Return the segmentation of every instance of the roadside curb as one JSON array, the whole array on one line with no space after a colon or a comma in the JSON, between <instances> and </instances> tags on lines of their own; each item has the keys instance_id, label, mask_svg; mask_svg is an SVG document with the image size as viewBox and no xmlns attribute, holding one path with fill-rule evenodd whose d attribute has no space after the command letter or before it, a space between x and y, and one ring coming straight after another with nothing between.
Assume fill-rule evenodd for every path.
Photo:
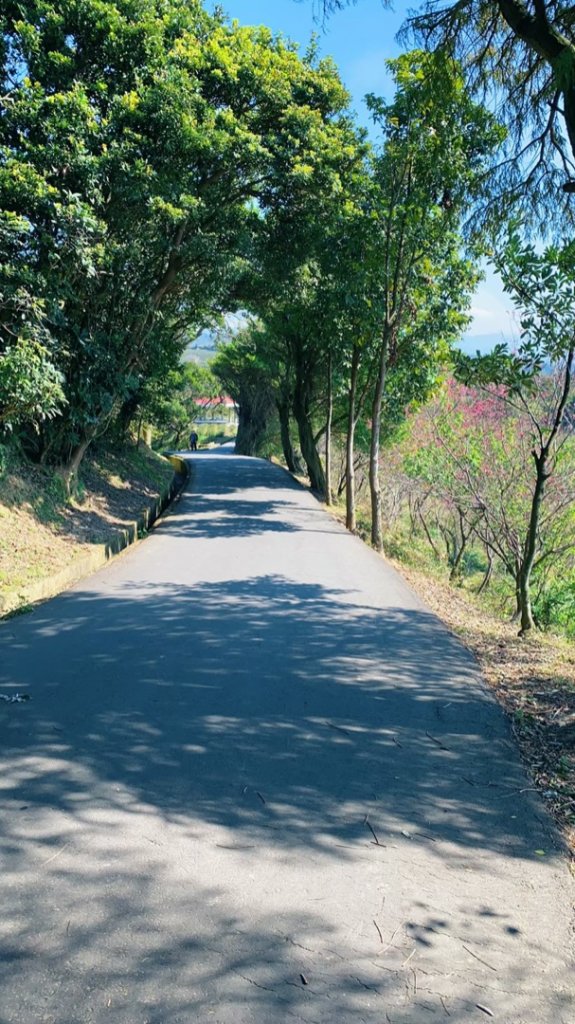
<instances>
[{"instance_id":1,"label":"roadside curb","mask_svg":"<svg viewBox=\"0 0 575 1024\"><path fill-rule=\"evenodd\" d=\"M107 541L94 545L91 551L60 571L35 582L22 587L16 592L0 596L0 619L55 596L83 578L93 573L141 539L143 534L149 530L182 490L189 476L189 465L185 460L177 456L167 455L166 459L174 466L174 475L170 483L143 511L139 517L114 530Z\"/></svg>"}]
</instances>

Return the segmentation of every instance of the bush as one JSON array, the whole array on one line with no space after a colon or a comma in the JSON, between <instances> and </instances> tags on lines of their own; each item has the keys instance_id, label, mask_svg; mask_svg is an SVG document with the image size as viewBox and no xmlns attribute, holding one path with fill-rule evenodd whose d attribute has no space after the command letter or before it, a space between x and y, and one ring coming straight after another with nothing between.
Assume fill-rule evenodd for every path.
<instances>
[{"instance_id":1,"label":"bush","mask_svg":"<svg viewBox=\"0 0 575 1024\"><path fill-rule=\"evenodd\" d=\"M537 624L544 629L558 629L568 637L575 640L575 574L566 579L556 580L549 584L545 590L536 600L533 610Z\"/></svg>"},{"instance_id":2,"label":"bush","mask_svg":"<svg viewBox=\"0 0 575 1024\"><path fill-rule=\"evenodd\" d=\"M20 337L16 343L6 348L0 358L0 424L9 429L18 423L28 421L37 422L53 417L65 402L61 375L52 363L47 348L34 340Z\"/></svg>"}]
</instances>

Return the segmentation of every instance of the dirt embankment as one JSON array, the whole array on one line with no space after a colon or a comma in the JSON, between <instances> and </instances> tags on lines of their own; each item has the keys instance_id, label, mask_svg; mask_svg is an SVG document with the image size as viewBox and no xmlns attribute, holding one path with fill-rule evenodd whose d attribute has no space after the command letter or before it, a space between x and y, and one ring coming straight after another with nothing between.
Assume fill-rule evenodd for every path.
<instances>
[{"instance_id":1,"label":"dirt embankment","mask_svg":"<svg viewBox=\"0 0 575 1024\"><path fill-rule=\"evenodd\" d=\"M169 486L174 476L174 470L170 463L145 448L132 447L121 453L97 456L84 464L77 494L73 499L66 499L60 481L50 472L12 455L0 479L0 598L7 609L26 602L26 594L43 581L88 563L90 555L103 545L117 546L127 530L133 532L142 515Z\"/></svg>"}]
</instances>

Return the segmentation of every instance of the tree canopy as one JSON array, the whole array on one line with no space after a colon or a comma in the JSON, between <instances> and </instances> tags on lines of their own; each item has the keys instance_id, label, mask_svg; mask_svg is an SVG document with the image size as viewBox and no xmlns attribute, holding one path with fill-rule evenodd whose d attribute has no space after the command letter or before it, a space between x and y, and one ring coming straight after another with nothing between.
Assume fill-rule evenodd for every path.
<instances>
[{"instance_id":1,"label":"tree canopy","mask_svg":"<svg viewBox=\"0 0 575 1024\"><path fill-rule=\"evenodd\" d=\"M402 42L423 44L429 51L443 52L458 59L464 69L467 85L510 131L506 155L491 172L489 210L494 224L512 202L542 230L551 226L560 231L573 228L573 206L569 198L575 190L575 21L572 7L556 0L464 0L439 4L432 0L423 0L419 7L412 10L400 33ZM325 18L357 0L321 0L319 11Z\"/></svg>"},{"instance_id":2,"label":"tree canopy","mask_svg":"<svg viewBox=\"0 0 575 1024\"><path fill-rule=\"evenodd\" d=\"M170 0L51 2L8 4L2 15L2 118L0 124L0 200L6 257L1 278L0 352L23 344L31 334L63 381L64 399L58 415L44 422L36 442L44 455L73 474L86 448L147 376L162 372L177 360L183 334L230 305L252 227L265 210L276 207L287 191L298 196L336 192L345 151L340 134L347 124L347 95L331 62L298 55L295 46L264 29L245 28L208 15L197 0L183 6Z\"/></svg>"}]
</instances>

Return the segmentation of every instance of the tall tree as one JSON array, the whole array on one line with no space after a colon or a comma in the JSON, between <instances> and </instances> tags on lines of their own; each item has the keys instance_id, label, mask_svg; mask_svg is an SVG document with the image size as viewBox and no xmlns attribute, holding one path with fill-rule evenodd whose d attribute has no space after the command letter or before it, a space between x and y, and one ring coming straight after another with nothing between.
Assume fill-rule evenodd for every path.
<instances>
[{"instance_id":1,"label":"tall tree","mask_svg":"<svg viewBox=\"0 0 575 1024\"><path fill-rule=\"evenodd\" d=\"M458 375L465 383L489 387L494 384L501 386L498 394L502 401L526 414L531 434L532 476L531 492L517 557L516 580L522 633L528 632L534 625L531 603L531 582L534 566L543 553L541 526L546 496L568 435L564 428L567 407L572 390L575 365L575 256L573 244L562 249L550 248L539 254L514 232L505 248L495 260L505 286L520 314L521 334L517 350L511 354L503 343L486 356L468 357L462 354L458 358ZM544 372L548 375L542 386L535 387Z\"/></svg>"},{"instance_id":2,"label":"tall tree","mask_svg":"<svg viewBox=\"0 0 575 1024\"><path fill-rule=\"evenodd\" d=\"M246 303L264 323L268 340L283 368L278 396L283 434L288 433L288 406L295 421L301 450L313 488L327 497L326 467L320 455L319 442L323 437L329 446L329 399L344 343L346 312L354 303L349 276L353 261L358 262L357 252L352 252L348 233L352 220L349 212L357 209L358 187L364 179L367 148L363 134L349 121L341 119L334 132L332 147L323 150L322 188L303 192L297 182L286 180L263 218L256 246L250 286L246 295Z\"/></svg>"},{"instance_id":3,"label":"tall tree","mask_svg":"<svg viewBox=\"0 0 575 1024\"><path fill-rule=\"evenodd\" d=\"M380 439L388 366L415 358L437 364L443 350L459 336L466 324L465 314L477 277L470 262L463 256L460 224L463 210L478 192L480 174L502 132L485 109L472 102L466 91L458 64L435 54L414 51L388 63L396 82L396 96L390 105L372 97L369 102L385 142L375 162L374 175L377 191L374 208L382 231L376 252L380 266L383 306L380 334L376 352L371 417L370 481L372 544L380 551L383 545L380 475Z\"/></svg>"},{"instance_id":4,"label":"tall tree","mask_svg":"<svg viewBox=\"0 0 575 1024\"><path fill-rule=\"evenodd\" d=\"M467 83L483 100L487 100L501 122L509 127L509 142L506 158L499 164L497 188L493 180L492 212L496 214L508 208L511 201L520 203L525 214L538 214L538 225L553 223L560 231L568 220L570 232L573 227L573 206L568 197L575 191L575 22L572 5L556 0L455 0L439 4L432 0L426 0L410 16L400 34L401 39L422 42L428 49L439 49L458 58L466 70ZM318 0L319 13L324 16L342 9L355 0Z\"/></svg>"},{"instance_id":5,"label":"tall tree","mask_svg":"<svg viewBox=\"0 0 575 1024\"><path fill-rule=\"evenodd\" d=\"M23 0L2 9L2 116L0 120L0 205L15 226L8 280L22 287L32 282L32 293L43 301L52 339L55 366L64 374L67 405L41 432L42 457L61 463L65 478L71 480L91 439L106 428L121 403L163 359L167 368L177 360L179 340L191 324L201 324L210 313L228 305L251 221L270 205L289 180L302 193L331 187L325 152L334 149L338 118L348 99L332 64L298 56L295 48L264 29L243 28L207 14L197 0L182 5L172 0L82 0Z\"/></svg>"},{"instance_id":6,"label":"tall tree","mask_svg":"<svg viewBox=\"0 0 575 1024\"><path fill-rule=\"evenodd\" d=\"M258 456L274 413L274 394L265 352L261 350L261 332L257 323L251 323L242 328L233 340L220 347L210 368L224 388L234 400L238 408L239 418L235 449L237 453L249 456Z\"/></svg>"}]
</instances>

